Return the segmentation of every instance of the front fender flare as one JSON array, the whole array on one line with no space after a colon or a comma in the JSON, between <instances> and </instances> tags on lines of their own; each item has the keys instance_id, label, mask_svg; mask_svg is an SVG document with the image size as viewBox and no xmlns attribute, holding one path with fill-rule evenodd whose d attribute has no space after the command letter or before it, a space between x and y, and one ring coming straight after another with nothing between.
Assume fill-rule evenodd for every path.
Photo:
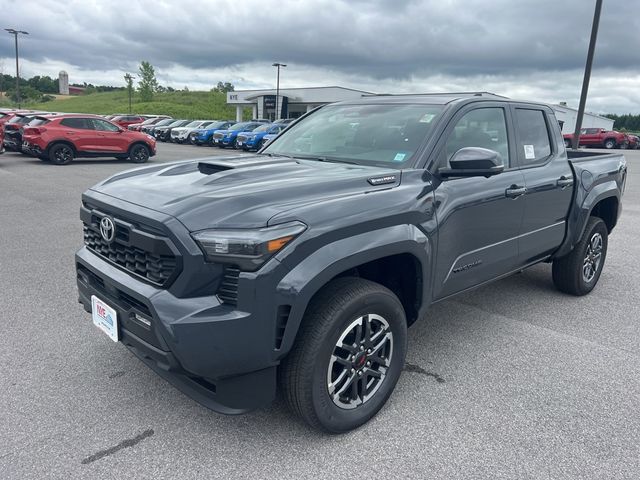
<instances>
[{"instance_id":1,"label":"front fender flare","mask_svg":"<svg viewBox=\"0 0 640 480\"><path fill-rule=\"evenodd\" d=\"M339 274L368 262L390 256L404 253L413 255L421 264L423 275L423 302L427 301L428 280L431 271L432 245L428 237L414 225L405 224L387 227L338 240L321 247L292 268L277 286L278 298L292 306L285 330L280 350L280 357L284 356L292 346L304 314L311 299L324 285Z\"/></svg>"}]
</instances>

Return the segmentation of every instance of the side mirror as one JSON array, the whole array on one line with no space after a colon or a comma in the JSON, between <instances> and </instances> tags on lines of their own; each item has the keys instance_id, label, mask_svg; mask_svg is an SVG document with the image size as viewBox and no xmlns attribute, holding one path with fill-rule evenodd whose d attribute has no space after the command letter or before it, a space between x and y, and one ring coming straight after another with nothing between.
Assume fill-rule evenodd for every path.
<instances>
[{"instance_id":1,"label":"side mirror","mask_svg":"<svg viewBox=\"0 0 640 480\"><path fill-rule=\"evenodd\" d=\"M493 150L476 147L466 147L457 151L450 160L450 168L440 168L437 173L443 177L469 177L480 176L489 177L501 173L504 169L503 161L500 154Z\"/></svg>"}]
</instances>

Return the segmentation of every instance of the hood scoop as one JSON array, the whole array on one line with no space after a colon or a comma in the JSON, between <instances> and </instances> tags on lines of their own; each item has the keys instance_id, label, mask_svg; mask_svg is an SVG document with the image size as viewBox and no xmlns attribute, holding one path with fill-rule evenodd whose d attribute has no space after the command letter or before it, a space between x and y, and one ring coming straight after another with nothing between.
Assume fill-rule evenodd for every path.
<instances>
[{"instance_id":1,"label":"hood scoop","mask_svg":"<svg viewBox=\"0 0 640 480\"><path fill-rule=\"evenodd\" d=\"M253 156L251 157L239 156L241 157L233 157L219 160L217 159L203 160L198 163L198 169L202 174L211 175L233 169L259 167L275 164L281 165L287 163L298 163L294 160L290 159L287 157L269 157L261 158Z\"/></svg>"}]
</instances>

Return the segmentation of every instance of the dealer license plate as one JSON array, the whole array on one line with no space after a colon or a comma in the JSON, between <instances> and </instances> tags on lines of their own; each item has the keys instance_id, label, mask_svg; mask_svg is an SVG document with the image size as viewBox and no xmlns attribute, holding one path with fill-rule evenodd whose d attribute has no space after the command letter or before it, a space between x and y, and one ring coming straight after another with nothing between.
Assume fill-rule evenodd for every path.
<instances>
[{"instance_id":1,"label":"dealer license plate","mask_svg":"<svg viewBox=\"0 0 640 480\"><path fill-rule=\"evenodd\" d=\"M118 342L118 329L117 314L115 310L104 302L95 296L91 296L92 306L92 318L94 324L111 338L114 342Z\"/></svg>"}]
</instances>

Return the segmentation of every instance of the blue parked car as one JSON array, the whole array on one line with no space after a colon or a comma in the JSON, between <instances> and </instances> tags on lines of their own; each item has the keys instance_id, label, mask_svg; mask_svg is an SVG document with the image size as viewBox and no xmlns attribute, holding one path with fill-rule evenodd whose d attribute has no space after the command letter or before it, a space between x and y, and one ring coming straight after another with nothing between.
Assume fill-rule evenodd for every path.
<instances>
[{"instance_id":1,"label":"blue parked car","mask_svg":"<svg viewBox=\"0 0 640 480\"><path fill-rule=\"evenodd\" d=\"M238 134L236 142L236 146L239 150L241 148L245 150L259 150L264 145L264 137L269 134L276 135L286 127L286 125L278 124L266 124L258 127L251 131L243 131Z\"/></svg>"},{"instance_id":2,"label":"blue parked car","mask_svg":"<svg viewBox=\"0 0 640 480\"><path fill-rule=\"evenodd\" d=\"M280 134L268 134L264 136L261 148L267 145L275 138Z\"/></svg>"},{"instance_id":3,"label":"blue parked car","mask_svg":"<svg viewBox=\"0 0 640 480\"><path fill-rule=\"evenodd\" d=\"M205 144L212 144L212 139L215 131L222 129L226 129L233 125L233 122L227 121L220 121L209 125L206 128L198 129L191 133L190 136L191 143L196 145L201 146Z\"/></svg>"},{"instance_id":4,"label":"blue parked car","mask_svg":"<svg viewBox=\"0 0 640 480\"><path fill-rule=\"evenodd\" d=\"M227 129L221 130L217 130L213 135L213 145L219 146L220 148L233 147L235 148L237 136L240 132L250 131L260 126L265 124L265 122L257 121L258 122L251 121L249 122L241 122L231 126Z\"/></svg>"}]
</instances>

